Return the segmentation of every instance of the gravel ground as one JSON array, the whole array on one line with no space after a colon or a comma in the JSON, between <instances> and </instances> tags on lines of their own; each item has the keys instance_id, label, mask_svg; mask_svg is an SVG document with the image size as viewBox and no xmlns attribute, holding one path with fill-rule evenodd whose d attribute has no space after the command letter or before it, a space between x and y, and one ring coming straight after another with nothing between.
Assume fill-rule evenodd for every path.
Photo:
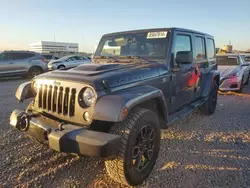
<instances>
[{"instance_id":1,"label":"gravel ground","mask_svg":"<svg viewBox=\"0 0 250 188\"><path fill-rule=\"evenodd\" d=\"M202 187L250 187L250 135L249 122L250 88L245 87L244 91L245 95L229 95L219 96L217 110L212 116L204 116L195 111L188 119L177 123L167 130L162 131L161 147L156 166L145 184L139 187ZM25 80L16 79L8 81L0 81L0 173L0 187L99 187L125 187L114 182L109 178L105 169L103 160L95 158L90 158L76 157L71 155L54 152L46 147L35 143L17 131L9 127L9 118L10 114L14 108L19 108L24 109L28 102L19 105L14 96L17 86Z\"/></svg>"}]
</instances>

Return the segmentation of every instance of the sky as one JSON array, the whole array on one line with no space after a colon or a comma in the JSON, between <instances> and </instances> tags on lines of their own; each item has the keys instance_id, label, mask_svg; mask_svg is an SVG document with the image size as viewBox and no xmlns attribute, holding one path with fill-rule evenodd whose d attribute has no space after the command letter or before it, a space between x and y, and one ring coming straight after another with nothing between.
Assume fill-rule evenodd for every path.
<instances>
[{"instance_id":1,"label":"sky","mask_svg":"<svg viewBox=\"0 0 250 188\"><path fill-rule=\"evenodd\" d=\"M200 31L211 34L215 37L216 45L218 47L231 43L235 49L240 50L250 49L250 0L209 0L205 1L199 0L120 0L73 0L69 1L55 0L0 0L0 51L14 49L29 49L30 44L41 40L48 41L54 41L63 42L74 42L79 43L80 51L89 52L93 52L100 39L103 34L113 32L139 29L169 27L181 27Z\"/></svg>"}]
</instances>

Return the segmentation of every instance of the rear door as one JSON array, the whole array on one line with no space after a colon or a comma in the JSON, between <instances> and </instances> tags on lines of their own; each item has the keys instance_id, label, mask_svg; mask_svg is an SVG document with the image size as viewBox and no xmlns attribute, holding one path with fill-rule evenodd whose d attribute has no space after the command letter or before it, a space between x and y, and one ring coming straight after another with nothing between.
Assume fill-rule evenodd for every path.
<instances>
[{"instance_id":1,"label":"rear door","mask_svg":"<svg viewBox=\"0 0 250 188\"><path fill-rule=\"evenodd\" d=\"M195 33L193 38L194 40L194 58L197 77L197 79L195 83L195 95L196 97L200 97L200 78L205 75L208 71L209 66L209 62L206 53L206 40L205 35L196 34Z\"/></svg>"},{"instance_id":2,"label":"rear door","mask_svg":"<svg viewBox=\"0 0 250 188\"><path fill-rule=\"evenodd\" d=\"M195 70L195 66L194 61L192 63L188 64L178 64L176 61L176 57L177 53L187 52L192 53L193 53L192 40L192 33L176 32L178 33L175 33L174 41L172 55L172 69L174 80L176 87L172 89L171 94L171 103L170 105L171 111L176 110L180 108L184 105L190 103L194 98L194 83L192 83L193 74Z\"/></svg>"}]
</instances>

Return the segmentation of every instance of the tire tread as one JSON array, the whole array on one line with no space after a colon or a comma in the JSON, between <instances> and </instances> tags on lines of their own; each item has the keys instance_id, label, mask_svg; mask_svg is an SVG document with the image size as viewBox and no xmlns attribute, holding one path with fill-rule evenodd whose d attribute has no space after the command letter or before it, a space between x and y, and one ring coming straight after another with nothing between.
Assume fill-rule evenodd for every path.
<instances>
[{"instance_id":1,"label":"tire tread","mask_svg":"<svg viewBox=\"0 0 250 188\"><path fill-rule=\"evenodd\" d=\"M127 185L130 185L128 181L127 180L126 175L124 171L124 160L127 143L128 137L129 137L129 133L132 129L135 124L136 126L136 121L141 117L142 117L145 112L149 110L141 108L137 108L132 110L132 111L124 121L117 123L113 125L110 131L112 134L116 134L121 136L122 140L119 152L117 156L112 157L109 159L105 161L105 163L106 169L110 177L117 182Z\"/></svg>"}]
</instances>

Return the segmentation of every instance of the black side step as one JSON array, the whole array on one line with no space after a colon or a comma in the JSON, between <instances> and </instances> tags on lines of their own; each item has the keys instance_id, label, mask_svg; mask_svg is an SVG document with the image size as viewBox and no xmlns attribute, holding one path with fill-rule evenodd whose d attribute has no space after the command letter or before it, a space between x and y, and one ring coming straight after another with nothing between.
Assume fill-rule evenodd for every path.
<instances>
[{"instance_id":1,"label":"black side step","mask_svg":"<svg viewBox=\"0 0 250 188\"><path fill-rule=\"evenodd\" d=\"M186 117L194 111L206 101L205 97L200 99L183 107L182 109L175 113L169 116L167 125L169 126L173 123L177 121L185 119Z\"/></svg>"}]
</instances>

